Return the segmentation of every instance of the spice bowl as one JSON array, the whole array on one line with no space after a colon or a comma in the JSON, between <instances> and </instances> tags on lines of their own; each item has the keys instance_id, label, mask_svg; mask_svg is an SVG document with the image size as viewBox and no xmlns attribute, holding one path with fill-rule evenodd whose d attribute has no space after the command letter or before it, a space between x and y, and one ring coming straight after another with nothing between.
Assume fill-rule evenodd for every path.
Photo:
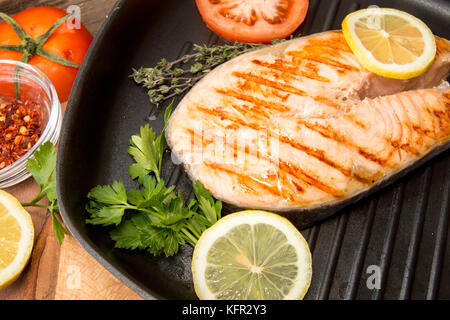
<instances>
[{"instance_id":1,"label":"spice bowl","mask_svg":"<svg viewBox=\"0 0 450 320\"><path fill-rule=\"evenodd\" d=\"M28 159L32 157L34 152L44 143L49 141L55 145L58 140L61 128L62 116L61 106L54 86L43 73L33 66L18 61L8 60L0 60L0 188L7 188L22 182L31 175L26 168Z\"/></svg>"}]
</instances>

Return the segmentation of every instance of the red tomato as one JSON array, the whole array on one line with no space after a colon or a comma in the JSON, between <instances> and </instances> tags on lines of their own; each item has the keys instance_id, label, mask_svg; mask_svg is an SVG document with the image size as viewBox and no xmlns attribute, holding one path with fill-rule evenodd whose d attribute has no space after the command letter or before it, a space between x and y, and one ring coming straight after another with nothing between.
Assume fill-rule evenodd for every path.
<instances>
[{"instance_id":1,"label":"red tomato","mask_svg":"<svg viewBox=\"0 0 450 320\"><path fill-rule=\"evenodd\" d=\"M309 4L309 0L267 0L263 1L247 0L196 0L197 7L204 21L210 29L229 41L235 41L257 43L267 43L272 40L285 38L294 32L303 22L306 16Z\"/></svg>"},{"instance_id":2,"label":"red tomato","mask_svg":"<svg viewBox=\"0 0 450 320\"><path fill-rule=\"evenodd\" d=\"M71 28L67 21L57 29L53 33L41 48L75 63L80 66L93 39L91 35L82 24L80 29ZM45 33L60 19L69 14L63 10L52 7L34 7L23 11L12 17L24 30L29 35L33 38L35 38ZM61 102L67 101L72 87L78 71L78 68L64 66L49 60L40 56L35 55L27 62L40 69L48 77L55 87ZM11 27L5 22L0 23L0 45L15 45L23 43ZM23 53L0 50L0 59L4 59L21 60Z\"/></svg>"}]
</instances>

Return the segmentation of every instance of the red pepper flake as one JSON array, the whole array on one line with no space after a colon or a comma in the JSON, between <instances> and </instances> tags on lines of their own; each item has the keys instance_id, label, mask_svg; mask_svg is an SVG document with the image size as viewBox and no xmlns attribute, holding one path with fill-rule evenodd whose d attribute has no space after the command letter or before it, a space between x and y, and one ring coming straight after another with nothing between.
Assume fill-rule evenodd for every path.
<instances>
[{"instance_id":1,"label":"red pepper flake","mask_svg":"<svg viewBox=\"0 0 450 320\"><path fill-rule=\"evenodd\" d=\"M0 169L7 167L19 159L35 145L39 139L42 133L43 113L40 105L27 101L23 103L22 102L4 103L0 104Z\"/></svg>"}]
</instances>

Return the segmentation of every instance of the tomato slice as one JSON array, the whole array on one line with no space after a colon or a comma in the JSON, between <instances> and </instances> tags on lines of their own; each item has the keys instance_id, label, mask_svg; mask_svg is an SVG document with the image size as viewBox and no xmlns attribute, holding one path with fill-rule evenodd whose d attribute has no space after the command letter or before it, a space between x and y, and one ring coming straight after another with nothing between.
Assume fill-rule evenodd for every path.
<instances>
[{"instance_id":1,"label":"tomato slice","mask_svg":"<svg viewBox=\"0 0 450 320\"><path fill-rule=\"evenodd\" d=\"M309 0L200 0L196 0L197 7L204 21L210 29L222 37L230 41L235 41L255 43L267 43L275 39L280 39L285 38L294 32L303 22L306 16L309 4Z\"/></svg>"}]
</instances>

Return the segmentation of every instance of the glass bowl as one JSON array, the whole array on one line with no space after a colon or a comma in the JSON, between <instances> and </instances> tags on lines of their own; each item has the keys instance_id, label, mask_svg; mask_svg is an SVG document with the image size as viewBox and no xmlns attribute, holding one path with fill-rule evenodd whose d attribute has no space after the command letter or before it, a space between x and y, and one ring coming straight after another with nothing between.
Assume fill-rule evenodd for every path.
<instances>
[{"instance_id":1,"label":"glass bowl","mask_svg":"<svg viewBox=\"0 0 450 320\"><path fill-rule=\"evenodd\" d=\"M17 96L14 86L14 79L20 79L19 94L18 101L28 101L40 106L43 116L41 126L41 135L38 141L23 155L16 161L0 170L0 188L6 188L20 183L32 175L26 169L28 160L39 147L44 143L49 141L55 145L58 140L61 128L62 116L61 106L55 88L48 78L43 73L33 66L18 61L6 60L0 60L0 104L11 103L16 102Z\"/></svg>"}]
</instances>

